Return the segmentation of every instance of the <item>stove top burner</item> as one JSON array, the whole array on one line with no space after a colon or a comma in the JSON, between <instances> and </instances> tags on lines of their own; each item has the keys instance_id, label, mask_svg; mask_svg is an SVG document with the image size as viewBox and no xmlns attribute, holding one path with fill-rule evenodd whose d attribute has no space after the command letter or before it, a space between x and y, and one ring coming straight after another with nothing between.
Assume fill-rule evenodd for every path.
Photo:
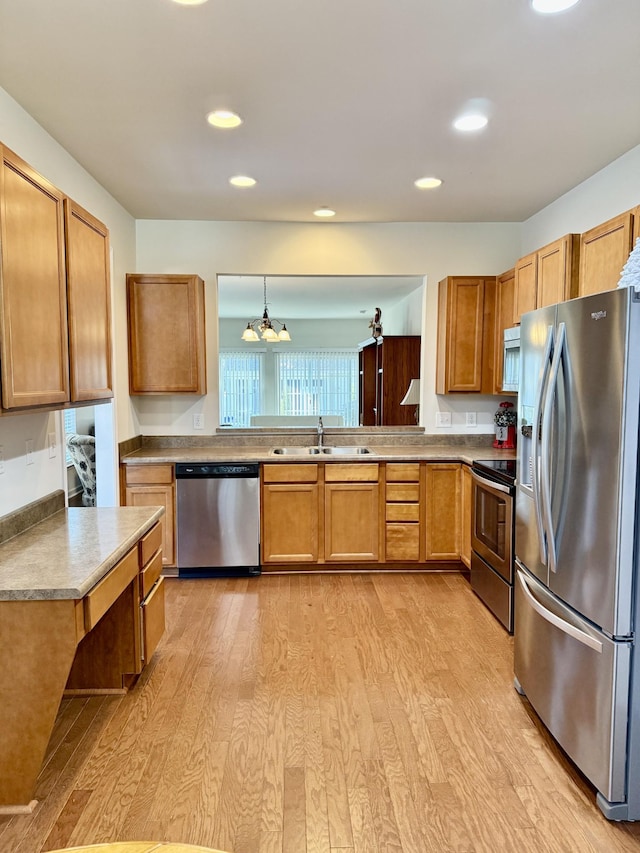
<instances>
[{"instance_id":1,"label":"stove top burner","mask_svg":"<svg viewBox=\"0 0 640 853\"><path fill-rule=\"evenodd\" d=\"M474 460L472 467L478 469L478 471L487 474L492 475L497 479L510 485L515 484L516 474L516 459L494 459L492 460Z\"/></svg>"}]
</instances>

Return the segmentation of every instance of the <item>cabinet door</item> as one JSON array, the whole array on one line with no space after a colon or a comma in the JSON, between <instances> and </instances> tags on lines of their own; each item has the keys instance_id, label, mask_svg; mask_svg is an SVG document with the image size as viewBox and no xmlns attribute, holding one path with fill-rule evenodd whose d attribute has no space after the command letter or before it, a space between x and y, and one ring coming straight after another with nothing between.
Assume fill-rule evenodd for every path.
<instances>
[{"instance_id":1,"label":"cabinet door","mask_svg":"<svg viewBox=\"0 0 640 853\"><path fill-rule=\"evenodd\" d=\"M0 316L2 404L5 409L62 403L69 400L66 286L64 252L63 197L60 192L9 150L0 148L3 156L0 174L0 243L2 247L0 278Z\"/></svg>"},{"instance_id":2,"label":"cabinet door","mask_svg":"<svg viewBox=\"0 0 640 853\"><path fill-rule=\"evenodd\" d=\"M163 562L164 566L175 566L175 509L174 486L165 484L148 484L146 485L127 485L125 492L126 506L165 506L165 513L159 521L162 527L162 540Z\"/></svg>"},{"instance_id":3,"label":"cabinet door","mask_svg":"<svg viewBox=\"0 0 640 853\"><path fill-rule=\"evenodd\" d=\"M104 225L70 199L65 199L65 230L67 258L67 295L69 332L71 401L98 400L112 398L111 357L110 267L108 230Z\"/></svg>"},{"instance_id":4,"label":"cabinet door","mask_svg":"<svg viewBox=\"0 0 640 853\"><path fill-rule=\"evenodd\" d=\"M640 205L633 209L633 247L635 247L636 242L640 237Z\"/></svg>"},{"instance_id":5,"label":"cabinet door","mask_svg":"<svg viewBox=\"0 0 640 853\"><path fill-rule=\"evenodd\" d=\"M195 275L149 275L127 274L129 365L130 395L178 393L206 394L204 281Z\"/></svg>"},{"instance_id":6,"label":"cabinet door","mask_svg":"<svg viewBox=\"0 0 640 853\"><path fill-rule=\"evenodd\" d=\"M579 295L583 296L614 289L617 287L621 272L631 249L633 226L633 212L629 211L602 224L581 235Z\"/></svg>"},{"instance_id":7,"label":"cabinet door","mask_svg":"<svg viewBox=\"0 0 640 853\"><path fill-rule=\"evenodd\" d=\"M364 426L373 426L378 425L378 388L377 345L373 343L363 348L359 353L359 425Z\"/></svg>"},{"instance_id":8,"label":"cabinet door","mask_svg":"<svg viewBox=\"0 0 640 853\"><path fill-rule=\"evenodd\" d=\"M453 392L480 392L482 388L482 372L485 278L448 277L439 283L438 336L437 352L436 393L442 394Z\"/></svg>"},{"instance_id":9,"label":"cabinet door","mask_svg":"<svg viewBox=\"0 0 640 853\"><path fill-rule=\"evenodd\" d=\"M426 470L426 560L448 561L459 560L460 556L461 475L459 463L430 463L425 466Z\"/></svg>"},{"instance_id":10,"label":"cabinet door","mask_svg":"<svg viewBox=\"0 0 640 853\"><path fill-rule=\"evenodd\" d=\"M494 339L494 382L493 393L502 395L503 372L504 350L504 330L514 325L515 270L515 268L497 277L496 284L496 293Z\"/></svg>"},{"instance_id":11,"label":"cabinet door","mask_svg":"<svg viewBox=\"0 0 640 853\"><path fill-rule=\"evenodd\" d=\"M463 563L470 569L471 563L471 528L472 520L471 516L472 512L472 483L471 470L468 465L461 465L461 520L460 557Z\"/></svg>"},{"instance_id":12,"label":"cabinet door","mask_svg":"<svg viewBox=\"0 0 640 853\"><path fill-rule=\"evenodd\" d=\"M384 426L407 425L416 425L416 406L400 405L408 389L411 379L420 379L420 359L421 341L420 336L408 336L386 336L378 348L380 361L379 384L380 400L378 425Z\"/></svg>"},{"instance_id":13,"label":"cabinet door","mask_svg":"<svg viewBox=\"0 0 640 853\"><path fill-rule=\"evenodd\" d=\"M515 323L520 323L522 314L535 309L537 304L537 253L533 253L520 259L517 263L515 269L515 300L514 319Z\"/></svg>"},{"instance_id":14,"label":"cabinet door","mask_svg":"<svg viewBox=\"0 0 640 853\"><path fill-rule=\"evenodd\" d=\"M536 307L539 308L565 301L578 295L578 280L580 239L579 235L569 234L539 250L537 254L538 261L537 278L537 296Z\"/></svg>"},{"instance_id":15,"label":"cabinet door","mask_svg":"<svg viewBox=\"0 0 640 853\"><path fill-rule=\"evenodd\" d=\"M379 557L379 488L377 483L356 482L346 483L325 483L325 528L324 532L325 560L339 562L377 562Z\"/></svg>"},{"instance_id":16,"label":"cabinet door","mask_svg":"<svg viewBox=\"0 0 640 853\"><path fill-rule=\"evenodd\" d=\"M314 563L318 562L319 498L318 484L313 483L265 483L262 492L262 563Z\"/></svg>"}]
</instances>

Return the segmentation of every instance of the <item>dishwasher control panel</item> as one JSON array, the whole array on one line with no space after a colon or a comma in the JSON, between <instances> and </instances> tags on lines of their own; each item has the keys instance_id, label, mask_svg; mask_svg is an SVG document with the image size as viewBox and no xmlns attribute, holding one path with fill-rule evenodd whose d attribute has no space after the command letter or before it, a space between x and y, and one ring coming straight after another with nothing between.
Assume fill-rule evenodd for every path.
<instances>
[{"instance_id":1,"label":"dishwasher control panel","mask_svg":"<svg viewBox=\"0 0 640 853\"><path fill-rule=\"evenodd\" d=\"M221 478L231 478L235 477L250 478L259 476L259 463L236 463L182 464L176 464L176 479Z\"/></svg>"}]
</instances>

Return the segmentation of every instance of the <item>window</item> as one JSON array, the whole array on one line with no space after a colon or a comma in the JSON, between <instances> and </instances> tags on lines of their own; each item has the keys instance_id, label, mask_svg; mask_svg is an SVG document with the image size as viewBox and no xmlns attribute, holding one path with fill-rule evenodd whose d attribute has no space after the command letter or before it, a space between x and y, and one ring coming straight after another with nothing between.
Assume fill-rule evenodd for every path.
<instances>
[{"instance_id":1,"label":"window","mask_svg":"<svg viewBox=\"0 0 640 853\"><path fill-rule=\"evenodd\" d=\"M232 351L223 351L219 357L220 385L220 422L222 426L249 427L251 415L261 414L261 394L264 352Z\"/></svg>"},{"instance_id":2,"label":"window","mask_svg":"<svg viewBox=\"0 0 640 853\"><path fill-rule=\"evenodd\" d=\"M277 402L279 415L342 415L345 426L358 426L358 355L352 350L319 350L318 351L276 352Z\"/></svg>"}]
</instances>

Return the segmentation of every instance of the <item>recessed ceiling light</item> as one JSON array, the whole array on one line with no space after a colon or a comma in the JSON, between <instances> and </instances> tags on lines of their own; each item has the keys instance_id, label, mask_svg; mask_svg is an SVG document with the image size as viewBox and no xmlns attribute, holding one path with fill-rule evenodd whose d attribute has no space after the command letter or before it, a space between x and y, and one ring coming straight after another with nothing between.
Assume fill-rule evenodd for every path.
<instances>
[{"instance_id":1,"label":"recessed ceiling light","mask_svg":"<svg viewBox=\"0 0 640 853\"><path fill-rule=\"evenodd\" d=\"M189 6L196 5L200 5L208 1L206 0L175 0L173 1L181 5L185 5Z\"/></svg>"},{"instance_id":2,"label":"recessed ceiling light","mask_svg":"<svg viewBox=\"0 0 640 853\"><path fill-rule=\"evenodd\" d=\"M415 186L421 189L429 189L438 187L442 184L442 180L438 178L434 177L422 177L424 178L417 179L414 183Z\"/></svg>"},{"instance_id":3,"label":"recessed ceiling light","mask_svg":"<svg viewBox=\"0 0 640 853\"><path fill-rule=\"evenodd\" d=\"M243 175L238 175L230 178L228 182L234 186L244 188L253 186L256 184L256 180L249 176Z\"/></svg>"},{"instance_id":4,"label":"recessed ceiling light","mask_svg":"<svg viewBox=\"0 0 640 853\"><path fill-rule=\"evenodd\" d=\"M483 128L487 125L488 121L487 117L478 113L464 114L454 121L454 126L458 131L468 132L478 130Z\"/></svg>"},{"instance_id":5,"label":"recessed ceiling light","mask_svg":"<svg viewBox=\"0 0 640 853\"><path fill-rule=\"evenodd\" d=\"M242 123L242 119L234 112L226 110L215 110L207 115L207 121L213 126L220 128L234 128L238 126Z\"/></svg>"},{"instance_id":6,"label":"recessed ceiling light","mask_svg":"<svg viewBox=\"0 0 640 853\"><path fill-rule=\"evenodd\" d=\"M318 217L324 218L331 217L335 215L335 211L327 207L323 207L314 211L314 215Z\"/></svg>"},{"instance_id":7,"label":"recessed ceiling light","mask_svg":"<svg viewBox=\"0 0 640 853\"><path fill-rule=\"evenodd\" d=\"M542 14L550 14L560 12L570 8L576 4L580 0L531 0L532 9Z\"/></svg>"}]
</instances>

